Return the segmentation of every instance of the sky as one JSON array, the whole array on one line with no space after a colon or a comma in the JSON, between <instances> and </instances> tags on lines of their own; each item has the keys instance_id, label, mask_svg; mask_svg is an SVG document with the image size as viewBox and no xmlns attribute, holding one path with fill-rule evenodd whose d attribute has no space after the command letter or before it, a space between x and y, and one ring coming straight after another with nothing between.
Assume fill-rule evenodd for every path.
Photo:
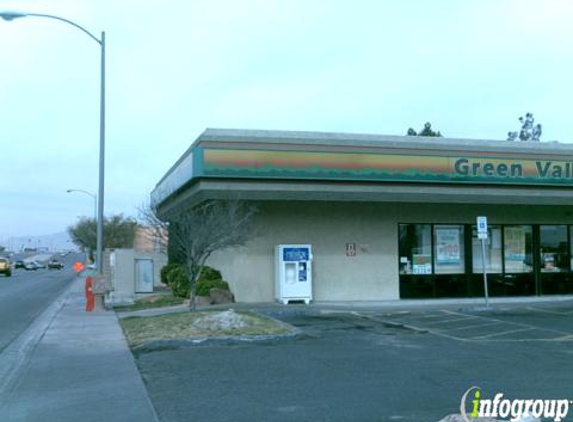
<instances>
[{"instance_id":1,"label":"sky","mask_svg":"<svg viewBox=\"0 0 573 422\"><path fill-rule=\"evenodd\" d=\"M136 207L148 201L152 188L205 128L229 128L322 131L403 135L410 126L419 131L427 120L446 137L504 140L508 131L519 129L518 117L530 111L543 127L542 141L573 142L573 127L569 121L573 85L570 80L573 66L573 1L565 0L75 0L23 1L0 0L0 10L57 15L79 24L99 38L102 30L106 32L106 123L105 214L137 215ZM98 187L100 45L73 26L52 19L29 17L7 22L0 19L0 238L59 233L82 217L93 215L93 199L82 193L67 193L66 189L81 189L96 194Z\"/></svg>"}]
</instances>

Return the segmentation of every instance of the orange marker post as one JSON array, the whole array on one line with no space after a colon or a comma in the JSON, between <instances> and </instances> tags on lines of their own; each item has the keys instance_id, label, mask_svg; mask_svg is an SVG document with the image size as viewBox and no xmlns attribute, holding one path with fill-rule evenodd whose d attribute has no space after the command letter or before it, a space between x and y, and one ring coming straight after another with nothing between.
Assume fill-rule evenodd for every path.
<instances>
[{"instance_id":1,"label":"orange marker post","mask_svg":"<svg viewBox=\"0 0 573 422\"><path fill-rule=\"evenodd\" d=\"M87 276L85 281L85 285L86 307L86 311L89 312L93 311L95 303L95 296L93 293L93 280L91 276Z\"/></svg>"}]
</instances>

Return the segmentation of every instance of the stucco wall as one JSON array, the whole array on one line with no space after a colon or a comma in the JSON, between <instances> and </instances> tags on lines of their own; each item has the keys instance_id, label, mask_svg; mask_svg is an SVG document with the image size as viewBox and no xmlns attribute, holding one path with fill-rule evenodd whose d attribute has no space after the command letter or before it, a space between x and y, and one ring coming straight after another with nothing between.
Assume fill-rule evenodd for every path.
<instances>
[{"instance_id":1,"label":"stucco wall","mask_svg":"<svg viewBox=\"0 0 573 422\"><path fill-rule=\"evenodd\" d=\"M212 257L208 264L220 269L239 302L261 302L274 300L274 247L278 244L311 244L313 248L313 293L315 301L344 300L386 300L399 298L398 252L398 223L474 223L477 215L487 215L490 224L533 224L537 223L558 224L573 224L573 219L568 207L521 206L395 203L302 202L292 201L259 204L259 214L254 222L258 234L244 247L220 252ZM346 257L345 252L346 243L356 243L357 253L355 257Z\"/></svg>"},{"instance_id":2,"label":"stucco wall","mask_svg":"<svg viewBox=\"0 0 573 422\"><path fill-rule=\"evenodd\" d=\"M395 204L308 203L298 202L276 202L259 206L260 211L255 223L258 234L246 247L222 252L212 257L208 264L221 270L224 277L229 283L238 301L253 302L274 300L274 247L278 244L311 244L313 248L313 292L315 300L378 300L398 297L398 268L394 263L397 250L397 231L393 225L388 223L395 215ZM355 257L345 257L345 243L356 243L358 251Z\"/></svg>"}]
</instances>

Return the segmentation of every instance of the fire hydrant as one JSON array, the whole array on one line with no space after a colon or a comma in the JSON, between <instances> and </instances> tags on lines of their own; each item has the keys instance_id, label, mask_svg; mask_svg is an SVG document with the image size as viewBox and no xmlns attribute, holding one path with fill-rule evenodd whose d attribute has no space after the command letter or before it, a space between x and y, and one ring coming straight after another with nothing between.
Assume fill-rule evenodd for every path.
<instances>
[{"instance_id":1,"label":"fire hydrant","mask_svg":"<svg viewBox=\"0 0 573 422\"><path fill-rule=\"evenodd\" d=\"M86 307L86 311L89 312L93 311L95 303L95 296L93 293L93 280L91 276L87 276L85 282L85 287Z\"/></svg>"}]
</instances>

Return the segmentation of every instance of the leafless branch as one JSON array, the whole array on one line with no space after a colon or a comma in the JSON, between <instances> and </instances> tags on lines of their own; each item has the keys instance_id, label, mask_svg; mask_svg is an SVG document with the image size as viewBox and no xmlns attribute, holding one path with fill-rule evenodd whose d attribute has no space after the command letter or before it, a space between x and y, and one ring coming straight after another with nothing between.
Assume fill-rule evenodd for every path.
<instances>
[{"instance_id":1,"label":"leafless branch","mask_svg":"<svg viewBox=\"0 0 573 422\"><path fill-rule=\"evenodd\" d=\"M145 236L154 244L158 244L160 251L164 252L167 250L169 226L168 222L160 220L154 209L148 204L143 204L135 208L138 210L138 218L142 226L146 227Z\"/></svg>"},{"instance_id":2,"label":"leafless branch","mask_svg":"<svg viewBox=\"0 0 573 422\"><path fill-rule=\"evenodd\" d=\"M190 279L191 295L190 307L194 308L196 288L196 283L200 276L205 262L214 252L225 249L244 245L255 235L251 223L257 211L255 207L243 201L237 200L211 200L175 215L169 216L169 237L172 244L181 251L186 261L186 268Z\"/></svg>"}]
</instances>

